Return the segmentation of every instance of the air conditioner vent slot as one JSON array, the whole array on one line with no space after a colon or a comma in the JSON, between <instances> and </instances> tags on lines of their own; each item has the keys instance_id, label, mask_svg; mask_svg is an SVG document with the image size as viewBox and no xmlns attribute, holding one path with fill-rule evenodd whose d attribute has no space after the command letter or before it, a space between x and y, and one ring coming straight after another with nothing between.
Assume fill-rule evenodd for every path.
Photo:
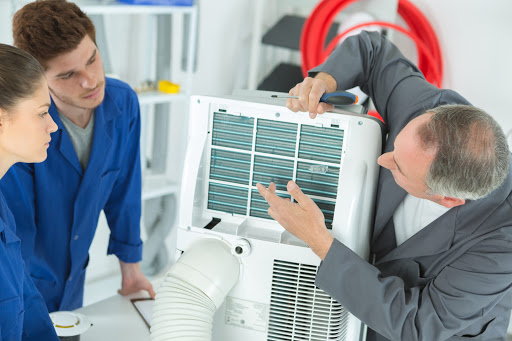
<instances>
[{"instance_id":1,"label":"air conditioner vent slot","mask_svg":"<svg viewBox=\"0 0 512 341\"><path fill-rule=\"evenodd\" d=\"M291 157L295 157L296 143L296 138L298 125L296 124L263 119L259 119L257 124L256 145L255 151L268 154L272 154Z\"/></svg>"},{"instance_id":2,"label":"air conditioner vent slot","mask_svg":"<svg viewBox=\"0 0 512 341\"><path fill-rule=\"evenodd\" d=\"M254 157L253 178L252 186L256 186L257 183L261 183L267 187L272 182L276 183L277 190L287 191L286 187L289 180L293 178L294 168L294 161L260 156L257 155Z\"/></svg>"},{"instance_id":3,"label":"air conditioner vent slot","mask_svg":"<svg viewBox=\"0 0 512 341\"><path fill-rule=\"evenodd\" d=\"M326 165L319 165L302 162L298 162L296 182L305 194L330 198L335 199L337 194L337 190L340 168Z\"/></svg>"},{"instance_id":4,"label":"air conditioner vent slot","mask_svg":"<svg viewBox=\"0 0 512 341\"><path fill-rule=\"evenodd\" d=\"M312 341L329 340L345 340L349 313L338 303L314 285L314 282L318 267L316 266L278 260L274 260L268 334L267 339L271 341L292 340L308 340Z\"/></svg>"},{"instance_id":5,"label":"air conditioner vent slot","mask_svg":"<svg viewBox=\"0 0 512 341\"><path fill-rule=\"evenodd\" d=\"M210 183L208 193L208 209L237 214L245 215L247 210L247 189L245 188L236 187L223 184Z\"/></svg>"},{"instance_id":6,"label":"air conditioner vent slot","mask_svg":"<svg viewBox=\"0 0 512 341\"><path fill-rule=\"evenodd\" d=\"M249 185L251 162L251 155L223 150L216 149L212 149L211 154L210 175L210 179L229 182L238 184Z\"/></svg>"},{"instance_id":7,"label":"air conditioner vent slot","mask_svg":"<svg viewBox=\"0 0 512 341\"><path fill-rule=\"evenodd\" d=\"M298 156L299 158L331 163L338 164L340 163L344 135L344 131L339 129L318 127L306 125L302 125L301 128Z\"/></svg>"},{"instance_id":8,"label":"air conditioner vent slot","mask_svg":"<svg viewBox=\"0 0 512 341\"><path fill-rule=\"evenodd\" d=\"M249 151L252 149L252 145L254 125L254 118L243 116L238 116L218 113L214 113L213 120L212 145Z\"/></svg>"},{"instance_id":9,"label":"air conditioner vent slot","mask_svg":"<svg viewBox=\"0 0 512 341\"><path fill-rule=\"evenodd\" d=\"M332 228L333 219L335 206L335 202L327 201L314 198L314 201L323 213L324 214L325 222L327 228L330 229Z\"/></svg>"}]
</instances>

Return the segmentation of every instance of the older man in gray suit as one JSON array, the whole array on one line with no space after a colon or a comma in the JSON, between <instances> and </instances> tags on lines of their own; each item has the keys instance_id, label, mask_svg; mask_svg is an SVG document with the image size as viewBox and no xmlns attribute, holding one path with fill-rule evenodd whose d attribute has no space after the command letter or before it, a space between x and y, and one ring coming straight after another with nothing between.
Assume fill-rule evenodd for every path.
<instances>
[{"instance_id":1,"label":"older man in gray suit","mask_svg":"<svg viewBox=\"0 0 512 341\"><path fill-rule=\"evenodd\" d=\"M510 154L503 131L490 115L472 106L461 96L454 91L438 89L427 82L417 67L403 57L396 47L379 34L363 32L358 36L349 38L337 48L325 63L310 71L310 76L289 92L299 99L289 99L287 105L293 111L309 111L312 118L333 107L318 100L323 93L358 86L371 97L389 130L384 152L377 161L382 167L379 177L374 228L371 244L373 264L368 263L330 235L325 226L323 215L311 199L304 195L293 181L288 182L288 190L298 203L292 203L276 196L274 183L267 189L259 183L258 190L270 204L269 213L288 230L306 242L322 260L315 283L369 326L368 340L505 340L512 302L512 177L510 169Z\"/></svg>"}]
</instances>

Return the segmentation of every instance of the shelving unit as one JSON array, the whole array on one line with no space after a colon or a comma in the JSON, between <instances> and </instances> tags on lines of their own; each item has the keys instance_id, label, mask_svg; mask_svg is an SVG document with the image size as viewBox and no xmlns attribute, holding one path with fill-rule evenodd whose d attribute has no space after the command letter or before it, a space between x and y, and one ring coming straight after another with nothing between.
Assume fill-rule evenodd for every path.
<instances>
[{"instance_id":1,"label":"shelving unit","mask_svg":"<svg viewBox=\"0 0 512 341\"><path fill-rule=\"evenodd\" d=\"M299 46L303 26L307 18L320 0L283 0L276 2L265 0L254 0L254 18L249 72L248 89L253 90L257 89L271 91L287 92L304 78L301 71ZM397 0L362 0L352 4L342 11L335 19L327 34L326 43L334 38L345 19L355 12L366 12L370 14L377 20L394 22L396 17Z\"/></svg>"},{"instance_id":2,"label":"shelving unit","mask_svg":"<svg viewBox=\"0 0 512 341\"><path fill-rule=\"evenodd\" d=\"M112 1L80 1L79 4L82 9L89 15L100 15L119 14L121 15L132 14L190 14L195 11L195 6L160 6L138 5L130 5Z\"/></svg>"},{"instance_id":3,"label":"shelving unit","mask_svg":"<svg viewBox=\"0 0 512 341\"><path fill-rule=\"evenodd\" d=\"M146 105L176 102L181 102L189 99L189 94L166 94L159 92L154 91L148 92L138 94L139 100L140 105Z\"/></svg>"},{"instance_id":4,"label":"shelving unit","mask_svg":"<svg viewBox=\"0 0 512 341\"><path fill-rule=\"evenodd\" d=\"M144 79L138 79L139 82L148 79L155 81L163 77L159 75L157 69L163 67L157 63L158 53L158 32L157 21L159 17L166 16L170 17L172 21L172 34L168 35L171 42L171 57L167 66L172 77L172 81L180 84L180 92L176 94L168 94L155 91L138 93L142 117L141 147L144 179L143 184L143 198L155 198L159 196L177 194L179 178L171 176L171 169L176 167L175 162L167 162L165 169L157 172L146 164L147 158L155 144L167 143L169 150L180 141L172 138L172 134L163 137L161 141L151 141L155 127L155 106L162 104L167 104L171 106L177 104L187 107L190 93L196 42L196 22L197 10L196 6L161 6L131 5L110 1L105 2L89 1L80 1L79 5L85 12L93 18L97 16L108 17L112 20L120 16L147 16L146 24L148 29L145 41L141 45L146 51L146 60L140 61L146 64ZM188 19L188 31L182 30L186 19ZM185 120L182 120L182 129L185 130ZM171 131L173 127L167 126L167 132ZM184 42L186 42L186 51L183 50ZM184 34L173 34L178 31ZM181 65L184 59L186 65ZM159 182L162 186L154 185Z\"/></svg>"},{"instance_id":5,"label":"shelving unit","mask_svg":"<svg viewBox=\"0 0 512 341\"><path fill-rule=\"evenodd\" d=\"M158 250L165 249L166 244L162 237L164 228L169 232L176 219L169 212L176 212L183 163L188 104L191 88L196 42L197 6L160 6L130 5L114 2L82 2L76 2L95 22L98 34L102 28L106 40L100 48L102 55L104 50L110 54L111 70L133 86L147 80L157 81L164 78L180 85L180 93L170 94L154 91L138 93L141 110L141 150L143 215L141 221L141 234L145 243L143 264ZM91 259L87 275L87 282L93 287L99 280L108 283L116 283L107 279L119 276L117 258L104 256L109 230L101 218L91 250ZM144 34L140 35L129 28L125 34L136 34L131 43L143 50L142 59L134 64L125 63L124 69L114 69L124 61L123 56L115 56L116 48L107 48L118 35L116 21L128 20L130 24L141 24L141 30L145 30ZM97 292L93 292L95 299L102 298ZM167 27L170 32L162 32L162 27ZM112 293L106 290L103 299ZM161 216L154 215L161 209ZM87 299L87 285L85 301L92 303ZM168 249L168 254L175 254ZM135 70L130 77L129 72ZM106 267L107 262L112 264Z\"/></svg>"},{"instance_id":6,"label":"shelving unit","mask_svg":"<svg viewBox=\"0 0 512 341\"><path fill-rule=\"evenodd\" d=\"M142 200L147 200L156 198L171 194L178 193L180 187L178 183L174 182L165 175L161 174L152 175L146 174L143 179L143 185Z\"/></svg>"},{"instance_id":7,"label":"shelving unit","mask_svg":"<svg viewBox=\"0 0 512 341\"><path fill-rule=\"evenodd\" d=\"M305 17L298 15L293 15L285 14L262 36L261 43L265 46L271 46L277 48L290 50L290 54L298 55L300 50L300 45L301 31L306 19ZM286 92L304 79L301 69L300 64L296 63L292 60L287 60L281 62L270 71L267 75L258 85L258 90ZM327 42L334 38L339 27L339 23L333 23L327 35Z\"/></svg>"}]
</instances>

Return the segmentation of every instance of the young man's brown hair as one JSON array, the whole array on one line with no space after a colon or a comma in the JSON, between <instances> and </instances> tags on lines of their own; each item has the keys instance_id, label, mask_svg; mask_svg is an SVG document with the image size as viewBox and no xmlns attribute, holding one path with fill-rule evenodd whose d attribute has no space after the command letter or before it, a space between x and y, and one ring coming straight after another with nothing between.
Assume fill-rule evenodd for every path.
<instances>
[{"instance_id":1,"label":"young man's brown hair","mask_svg":"<svg viewBox=\"0 0 512 341\"><path fill-rule=\"evenodd\" d=\"M69 52L75 49L87 34L95 43L95 29L93 24L89 17L75 4L64 0L38 0L24 6L13 16L13 33L14 45L26 51L36 58L46 69L46 62L61 54Z\"/></svg>"}]
</instances>

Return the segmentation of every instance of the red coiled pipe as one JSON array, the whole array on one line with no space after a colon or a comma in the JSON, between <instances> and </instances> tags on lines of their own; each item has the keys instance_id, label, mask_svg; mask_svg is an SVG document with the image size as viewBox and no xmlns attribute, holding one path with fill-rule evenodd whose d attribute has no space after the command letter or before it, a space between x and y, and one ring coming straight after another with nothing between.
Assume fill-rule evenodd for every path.
<instances>
[{"instance_id":1,"label":"red coiled pipe","mask_svg":"<svg viewBox=\"0 0 512 341\"><path fill-rule=\"evenodd\" d=\"M380 26L394 29L410 37L416 44L418 55L418 67L423 73L427 81L439 87L442 85L443 75L443 67L441 51L437 37L432 27L420 10L407 0L398 0L398 14L403 18L409 29L404 28L395 24L379 21L370 22L357 25L348 29L335 37L326 47L326 37L329 29L338 13L357 0L324 0L317 5L305 22L301 35L300 48L302 63L302 71L305 78L308 70L324 62L332 51L337 45L338 41L350 32L364 26ZM377 112L371 114L380 118Z\"/></svg>"}]
</instances>

